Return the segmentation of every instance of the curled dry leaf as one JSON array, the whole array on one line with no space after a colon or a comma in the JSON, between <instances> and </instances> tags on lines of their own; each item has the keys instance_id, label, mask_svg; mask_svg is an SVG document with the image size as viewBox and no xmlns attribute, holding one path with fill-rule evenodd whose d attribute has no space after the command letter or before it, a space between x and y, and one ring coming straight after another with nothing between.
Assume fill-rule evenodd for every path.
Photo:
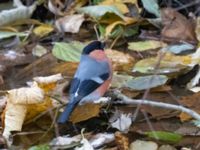
<instances>
[{"instance_id":1,"label":"curled dry leaf","mask_svg":"<svg viewBox=\"0 0 200 150\"><path fill-rule=\"evenodd\" d=\"M193 23L184 16L175 10L171 8L165 8L161 10L161 14L162 22L164 26L161 33L163 37L165 37L175 39L192 41L196 41L195 32Z\"/></svg>"},{"instance_id":2,"label":"curled dry leaf","mask_svg":"<svg viewBox=\"0 0 200 150\"><path fill-rule=\"evenodd\" d=\"M38 87L36 83L31 87L15 89L8 91L8 93L6 97L7 101L7 103L6 107L4 111L4 119L5 117L4 123L4 127L3 136L7 139L8 139L11 131L21 131L22 125L24 121L26 115L27 109L26 105L29 104L37 103L41 103L43 101L44 95L43 90Z\"/></svg>"},{"instance_id":3,"label":"curled dry leaf","mask_svg":"<svg viewBox=\"0 0 200 150\"><path fill-rule=\"evenodd\" d=\"M56 20L55 24L57 28L60 32L64 32L77 33L79 32L80 27L85 19L83 14L76 14L74 15L66 16L57 20Z\"/></svg>"},{"instance_id":4,"label":"curled dry leaf","mask_svg":"<svg viewBox=\"0 0 200 150\"><path fill-rule=\"evenodd\" d=\"M60 74L50 75L52 76L42 77L43 76L39 77L34 77L33 80L40 84L47 84L51 83L56 82L63 79L62 75L59 73Z\"/></svg>"}]
</instances>

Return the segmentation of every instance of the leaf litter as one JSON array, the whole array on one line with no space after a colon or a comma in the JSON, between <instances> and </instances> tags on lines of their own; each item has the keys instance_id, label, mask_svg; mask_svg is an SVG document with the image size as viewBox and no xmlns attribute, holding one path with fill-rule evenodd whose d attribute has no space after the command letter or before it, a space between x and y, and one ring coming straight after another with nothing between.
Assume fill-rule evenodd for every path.
<instances>
[{"instance_id":1,"label":"leaf litter","mask_svg":"<svg viewBox=\"0 0 200 150\"><path fill-rule=\"evenodd\" d=\"M192 72L195 65L199 65L199 22L198 11L193 2L183 2L178 4L173 0L171 5L161 0L142 1L116 0L86 1L88 0L64 1L38 1L34 3L17 0L14 1L15 7L10 9L2 8L0 15L1 24L0 45L1 49L0 56L0 95L2 115L1 121L3 130L2 134L7 140L9 146L17 146L28 149L48 149L52 148L52 139L64 135L62 140L72 141L75 136L81 133L81 129L86 129L73 144L69 143L57 144L66 148L87 149L105 148L110 149L157 149L172 149L189 147L198 149L200 145L198 141L199 135L193 135L193 140L188 140L194 131L186 125L198 128L199 124L197 119L195 125L192 121L192 111L199 113L198 94L198 88L195 94L189 91L199 86L199 72L192 76L183 76L184 80L190 82L179 85L176 81L184 74ZM68 87L79 62L83 47L88 43L97 39L106 41L106 53L112 61L114 75L110 90L106 94L109 98L100 103L80 106L70 117L75 126L69 124L62 126L55 123L58 115L68 101ZM157 103L163 102L169 104L187 107L190 112L184 113L177 111L138 104L139 105L126 105L116 97L114 90L120 90L134 101L142 99L148 99ZM175 132L182 127L188 129L187 134L179 130L180 138ZM61 84L67 85L64 90L56 91ZM45 130L37 135L33 133L44 128ZM36 140L31 138L32 131L34 136L37 136ZM39 141L46 137L46 143ZM10 43L17 38L19 42ZM138 12L138 16L134 15L133 11ZM185 12L189 8L191 13ZM30 141L26 143L23 138ZM17 131L16 136L12 131ZM8 2L0 2L5 5ZM26 135L22 136L24 130ZM114 115L115 120L111 120ZM31 144L35 146L30 148Z\"/></svg>"}]
</instances>

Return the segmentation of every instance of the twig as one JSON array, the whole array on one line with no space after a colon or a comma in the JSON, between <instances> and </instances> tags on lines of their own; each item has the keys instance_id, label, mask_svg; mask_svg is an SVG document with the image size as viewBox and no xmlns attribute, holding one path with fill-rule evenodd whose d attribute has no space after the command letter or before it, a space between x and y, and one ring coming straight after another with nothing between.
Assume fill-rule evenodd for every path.
<instances>
[{"instance_id":1,"label":"twig","mask_svg":"<svg viewBox=\"0 0 200 150\"><path fill-rule=\"evenodd\" d=\"M121 99L121 101L117 101L116 103L127 104L135 105L135 104L139 105L137 104L148 105L154 107L158 107L168 109L176 110L184 112L188 114L197 120L199 120L200 122L200 115L194 111L190 109L184 107L180 105L169 104L167 103L159 102L155 102L150 100L144 99L132 99L126 96L120 92L116 90L115 92L114 90L114 94L117 98Z\"/></svg>"}]
</instances>

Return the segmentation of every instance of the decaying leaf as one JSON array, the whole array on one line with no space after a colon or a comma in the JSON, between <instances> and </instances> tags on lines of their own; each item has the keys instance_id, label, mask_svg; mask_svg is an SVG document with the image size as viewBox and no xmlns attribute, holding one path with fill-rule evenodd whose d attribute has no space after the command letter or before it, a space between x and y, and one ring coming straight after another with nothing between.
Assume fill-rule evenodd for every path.
<instances>
[{"instance_id":1,"label":"decaying leaf","mask_svg":"<svg viewBox=\"0 0 200 150\"><path fill-rule=\"evenodd\" d=\"M47 77L47 79L46 80L45 77L34 78L39 83L35 82L29 87L25 87L8 91L8 93L6 97L7 101L7 104L3 114L5 115L4 118L4 129L3 136L8 140L11 131L21 131L21 129L25 119L26 117L26 120L30 119L35 116L51 107L52 107L52 102L50 98L49 97L45 97L45 94L51 90L52 90L52 86L51 85L48 89L46 85L44 90L40 86L45 84L48 85L54 83L59 80L61 79L60 75L55 75L53 76Z\"/></svg>"},{"instance_id":2,"label":"decaying leaf","mask_svg":"<svg viewBox=\"0 0 200 150\"><path fill-rule=\"evenodd\" d=\"M76 14L74 15L66 16L62 18L60 18L57 20L56 20L55 24L57 28L60 32L64 32L77 33L79 32L80 27L85 19L84 20L84 15L80 14Z\"/></svg>"},{"instance_id":3,"label":"decaying leaf","mask_svg":"<svg viewBox=\"0 0 200 150\"><path fill-rule=\"evenodd\" d=\"M129 150L129 141L128 137L119 132L116 132L115 135L115 141L117 145L118 149L123 150Z\"/></svg>"},{"instance_id":4,"label":"decaying leaf","mask_svg":"<svg viewBox=\"0 0 200 150\"><path fill-rule=\"evenodd\" d=\"M200 113L199 107L200 103L199 99L200 93L200 92L196 93L192 95L183 97L178 101L183 105L186 106L191 109L197 112L198 113ZM182 112L179 117L180 117L181 121L187 121L193 118L187 114Z\"/></svg>"},{"instance_id":5,"label":"decaying leaf","mask_svg":"<svg viewBox=\"0 0 200 150\"><path fill-rule=\"evenodd\" d=\"M29 87L25 88L15 89L8 91L7 100L7 104L5 110L5 115L3 136L7 139L9 138L11 130L12 131L21 131L22 126L27 112L27 108L26 105L31 104L37 103L41 103L43 102L44 94L42 90L42 89L39 88L36 83L32 86L34 87Z\"/></svg>"},{"instance_id":6,"label":"decaying leaf","mask_svg":"<svg viewBox=\"0 0 200 150\"><path fill-rule=\"evenodd\" d=\"M200 17L197 17L196 26L195 30L196 36L199 42L200 40Z\"/></svg>"},{"instance_id":7,"label":"decaying leaf","mask_svg":"<svg viewBox=\"0 0 200 150\"><path fill-rule=\"evenodd\" d=\"M99 104L88 103L83 105L78 105L72 113L71 117L70 115L70 120L74 123L76 123L89 119L93 117L95 117L99 115L100 109L102 106L103 105Z\"/></svg>"},{"instance_id":8,"label":"decaying leaf","mask_svg":"<svg viewBox=\"0 0 200 150\"><path fill-rule=\"evenodd\" d=\"M196 41L195 32L193 23L184 16L175 10L171 8L165 8L161 10L161 14L162 22L164 26L161 33L163 37L165 37L175 39L192 41Z\"/></svg>"},{"instance_id":9,"label":"decaying leaf","mask_svg":"<svg viewBox=\"0 0 200 150\"><path fill-rule=\"evenodd\" d=\"M192 64L193 64L193 61L191 55L182 56L178 56L170 53L166 53L162 58L160 62L159 61L159 57L162 57L160 56L154 57L141 60L136 63L133 69L133 72L137 72L136 71L143 73L153 73L155 71L155 67L158 66L158 68L156 68L156 71L159 73L164 73L166 74L180 71L181 70L186 68Z\"/></svg>"}]
</instances>

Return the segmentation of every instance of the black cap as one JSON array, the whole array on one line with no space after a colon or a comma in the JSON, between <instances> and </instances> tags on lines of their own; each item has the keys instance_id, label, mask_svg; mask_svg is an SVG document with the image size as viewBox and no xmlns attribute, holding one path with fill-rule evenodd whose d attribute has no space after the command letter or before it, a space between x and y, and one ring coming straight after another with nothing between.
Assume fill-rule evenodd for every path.
<instances>
[{"instance_id":1,"label":"black cap","mask_svg":"<svg viewBox=\"0 0 200 150\"><path fill-rule=\"evenodd\" d=\"M105 42L98 41L94 41L92 42L86 46L83 50L82 54L86 54L86 55L91 53L93 51L98 49L99 50L104 50L105 44Z\"/></svg>"}]
</instances>

